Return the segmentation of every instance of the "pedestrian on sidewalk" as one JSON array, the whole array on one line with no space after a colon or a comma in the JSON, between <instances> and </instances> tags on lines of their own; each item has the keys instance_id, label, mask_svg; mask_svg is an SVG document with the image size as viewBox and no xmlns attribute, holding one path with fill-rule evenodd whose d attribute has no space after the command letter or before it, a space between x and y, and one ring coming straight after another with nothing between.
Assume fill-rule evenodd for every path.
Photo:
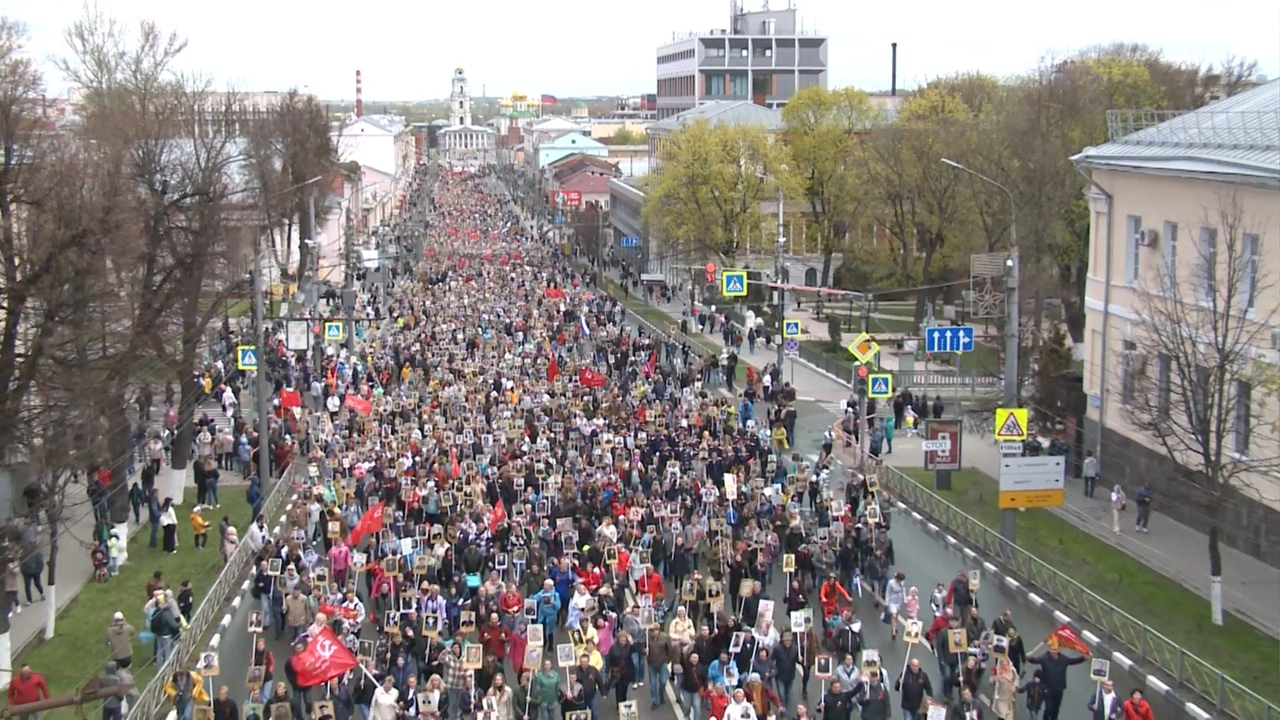
<instances>
[{"instance_id":1,"label":"pedestrian on sidewalk","mask_svg":"<svg viewBox=\"0 0 1280 720\"><path fill-rule=\"evenodd\" d=\"M1099 463L1092 450L1088 450L1082 465L1082 474L1084 482L1084 494L1086 497L1093 498L1099 471Z\"/></svg>"},{"instance_id":2,"label":"pedestrian on sidewalk","mask_svg":"<svg viewBox=\"0 0 1280 720\"><path fill-rule=\"evenodd\" d=\"M1120 484L1117 483L1112 490L1110 498L1112 517L1112 521L1113 533L1119 535L1121 531L1120 528L1120 519L1121 513L1127 508L1127 498Z\"/></svg>"},{"instance_id":3,"label":"pedestrian on sidewalk","mask_svg":"<svg viewBox=\"0 0 1280 720\"><path fill-rule=\"evenodd\" d=\"M1135 495L1135 501L1137 508L1137 517L1135 527L1135 532L1148 533L1148 527L1151 508L1153 498L1150 480L1145 480Z\"/></svg>"},{"instance_id":4,"label":"pedestrian on sidewalk","mask_svg":"<svg viewBox=\"0 0 1280 720\"><path fill-rule=\"evenodd\" d=\"M41 579L45 566L45 559L43 551L37 544L33 543L24 547L23 552L24 556L19 567L23 577L27 606L33 603L31 588L33 584L40 595L41 602L45 599L44 590Z\"/></svg>"},{"instance_id":5,"label":"pedestrian on sidewalk","mask_svg":"<svg viewBox=\"0 0 1280 720\"><path fill-rule=\"evenodd\" d=\"M9 605L11 614L21 613L21 606L19 593L19 589L21 582L21 573L18 561L10 559L6 564L3 580L3 590L8 596Z\"/></svg>"}]
</instances>

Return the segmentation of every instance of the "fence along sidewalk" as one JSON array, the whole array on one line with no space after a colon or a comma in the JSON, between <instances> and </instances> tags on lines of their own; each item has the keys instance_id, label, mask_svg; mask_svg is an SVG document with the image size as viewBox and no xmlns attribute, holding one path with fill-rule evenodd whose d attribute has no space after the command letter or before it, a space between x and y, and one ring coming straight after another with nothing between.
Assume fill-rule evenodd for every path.
<instances>
[{"instance_id":1,"label":"fence along sidewalk","mask_svg":"<svg viewBox=\"0 0 1280 720\"><path fill-rule=\"evenodd\" d=\"M168 678L187 663L190 657L204 647L205 634L224 611L227 599L238 588L248 572L254 553L247 543L241 542L192 617L187 629L166 661L129 709L128 720L150 720L158 715L166 701L163 689ZM267 517L273 517L288 497L297 473L306 472L305 458L296 458L272 488L264 503L263 514Z\"/></svg>"},{"instance_id":2,"label":"fence along sidewalk","mask_svg":"<svg viewBox=\"0 0 1280 720\"><path fill-rule=\"evenodd\" d=\"M896 498L966 541L972 547L1026 582L1069 607L1102 632L1104 640L1120 644L1137 655L1135 661L1157 667L1180 686L1189 689L1221 713L1244 720L1280 720L1280 708L1215 668L1210 663L1183 649L1176 643L1029 553L1008 542L983 524L893 468L886 466L882 480Z\"/></svg>"}]
</instances>

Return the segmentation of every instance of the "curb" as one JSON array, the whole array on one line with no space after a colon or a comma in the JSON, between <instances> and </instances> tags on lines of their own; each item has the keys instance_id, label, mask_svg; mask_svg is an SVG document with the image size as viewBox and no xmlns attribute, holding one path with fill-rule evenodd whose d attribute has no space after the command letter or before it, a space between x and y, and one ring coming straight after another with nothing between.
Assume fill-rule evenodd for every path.
<instances>
[{"instance_id":1,"label":"curb","mask_svg":"<svg viewBox=\"0 0 1280 720\"><path fill-rule=\"evenodd\" d=\"M915 510L895 498L893 506L907 514L930 533L941 539L950 547L960 551L968 558L980 561L984 572L1001 582L1009 589L1021 595L1038 609L1051 615L1055 621L1067 625L1089 644L1098 650L1094 656L1108 658L1138 679L1142 684L1175 705L1183 707L1186 713L1197 720L1209 720L1214 716L1195 704L1185 700L1168 684L1121 653L1113 649L1101 638L1079 624L1022 583L966 546L954 536Z\"/></svg>"}]
</instances>

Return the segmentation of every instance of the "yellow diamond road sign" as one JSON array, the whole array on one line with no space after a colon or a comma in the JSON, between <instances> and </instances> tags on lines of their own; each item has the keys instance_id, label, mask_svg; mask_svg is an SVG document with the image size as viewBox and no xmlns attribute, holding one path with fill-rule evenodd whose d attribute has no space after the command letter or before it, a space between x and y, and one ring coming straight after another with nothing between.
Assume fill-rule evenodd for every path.
<instances>
[{"instance_id":1,"label":"yellow diamond road sign","mask_svg":"<svg viewBox=\"0 0 1280 720\"><path fill-rule=\"evenodd\" d=\"M851 353L856 360L861 363L869 363L879 351L880 347L868 333L862 333L847 346L847 350Z\"/></svg>"},{"instance_id":2,"label":"yellow diamond road sign","mask_svg":"<svg viewBox=\"0 0 1280 720\"><path fill-rule=\"evenodd\" d=\"M997 441L1025 441L1028 436L1028 410L1024 408L997 408L995 412L994 435Z\"/></svg>"}]
</instances>

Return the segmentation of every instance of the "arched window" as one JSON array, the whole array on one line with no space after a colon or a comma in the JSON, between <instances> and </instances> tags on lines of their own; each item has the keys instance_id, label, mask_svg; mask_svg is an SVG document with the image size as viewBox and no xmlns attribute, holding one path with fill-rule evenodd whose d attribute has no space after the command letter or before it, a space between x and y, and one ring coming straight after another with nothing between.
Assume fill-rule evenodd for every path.
<instances>
[{"instance_id":1,"label":"arched window","mask_svg":"<svg viewBox=\"0 0 1280 720\"><path fill-rule=\"evenodd\" d=\"M818 284L818 273L817 269L811 267L806 269L804 279L804 284L809 287L816 287Z\"/></svg>"}]
</instances>

